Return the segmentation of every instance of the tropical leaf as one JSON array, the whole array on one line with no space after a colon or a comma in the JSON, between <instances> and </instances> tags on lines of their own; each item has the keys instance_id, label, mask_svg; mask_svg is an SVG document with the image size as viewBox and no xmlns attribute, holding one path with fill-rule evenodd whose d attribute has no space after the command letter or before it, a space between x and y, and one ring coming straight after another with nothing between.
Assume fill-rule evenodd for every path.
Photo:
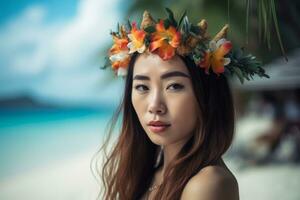
<instances>
[{"instance_id":1,"label":"tropical leaf","mask_svg":"<svg viewBox=\"0 0 300 200\"><path fill-rule=\"evenodd\" d=\"M238 67L234 67L231 69L233 69L238 78L243 85L244 82L244 77L242 72Z\"/></svg>"},{"instance_id":2,"label":"tropical leaf","mask_svg":"<svg viewBox=\"0 0 300 200\"><path fill-rule=\"evenodd\" d=\"M130 31L132 28L132 26L130 20L128 18L127 22L127 26Z\"/></svg>"},{"instance_id":3,"label":"tropical leaf","mask_svg":"<svg viewBox=\"0 0 300 200\"><path fill-rule=\"evenodd\" d=\"M180 19L178 25L179 28L183 20L187 13L187 11L185 10Z\"/></svg>"},{"instance_id":4,"label":"tropical leaf","mask_svg":"<svg viewBox=\"0 0 300 200\"><path fill-rule=\"evenodd\" d=\"M183 30L185 33L189 33L190 31L190 27L191 25L189 21L187 16L185 16L183 20Z\"/></svg>"},{"instance_id":5,"label":"tropical leaf","mask_svg":"<svg viewBox=\"0 0 300 200\"><path fill-rule=\"evenodd\" d=\"M165 19L167 20L163 20L165 29L168 29L170 27L171 23L169 20L170 19Z\"/></svg>"},{"instance_id":6,"label":"tropical leaf","mask_svg":"<svg viewBox=\"0 0 300 200\"><path fill-rule=\"evenodd\" d=\"M99 69L105 69L110 66L111 66L111 64L109 59L106 55L104 65L99 67L101 68Z\"/></svg>"},{"instance_id":7,"label":"tropical leaf","mask_svg":"<svg viewBox=\"0 0 300 200\"><path fill-rule=\"evenodd\" d=\"M147 33L151 33L150 34L155 32L156 30L157 29L153 26L149 26L145 28L144 31L146 31Z\"/></svg>"},{"instance_id":8,"label":"tropical leaf","mask_svg":"<svg viewBox=\"0 0 300 200\"><path fill-rule=\"evenodd\" d=\"M288 59L285 52L281 38L279 29L278 22L276 14L276 9L274 0L270 0L271 11L275 27L277 36L278 38L280 47L284 57L285 57L286 61L288 61Z\"/></svg>"},{"instance_id":9,"label":"tropical leaf","mask_svg":"<svg viewBox=\"0 0 300 200\"><path fill-rule=\"evenodd\" d=\"M168 8L165 8L165 10L166 10L168 14L168 18L170 22L170 24L174 26L175 27L177 27L177 23L174 17L174 13L172 12L173 11Z\"/></svg>"},{"instance_id":10,"label":"tropical leaf","mask_svg":"<svg viewBox=\"0 0 300 200\"><path fill-rule=\"evenodd\" d=\"M257 4L256 2L257 7L258 25L258 30L259 40L260 42L264 41L267 45L268 49L271 49L271 31L273 27L274 26L277 37L282 54L286 60L287 61L288 60L285 51L281 37L277 18L275 2L274 0L257 0ZM249 31L249 18L251 14L251 0L246 0L246 43L248 43ZM228 4L229 4L229 0L228 0Z\"/></svg>"}]
</instances>

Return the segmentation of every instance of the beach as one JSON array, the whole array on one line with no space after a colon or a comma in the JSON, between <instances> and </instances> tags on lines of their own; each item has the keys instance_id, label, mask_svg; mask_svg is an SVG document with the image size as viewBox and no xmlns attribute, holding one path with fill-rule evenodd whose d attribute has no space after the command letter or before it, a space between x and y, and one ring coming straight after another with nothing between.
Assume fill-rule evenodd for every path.
<instances>
[{"instance_id":1,"label":"beach","mask_svg":"<svg viewBox=\"0 0 300 200\"><path fill-rule=\"evenodd\" d=\"M89 164L92 154L88 153L83 155L79 155L74 158L70 158L64 161L47 166L37 170L31 171L21 175L11 178L0 183L0 199L7 200L18 200L22 199L41 200L54 200L52 199L63 200L71 199L73 200L96 199L97 193L99 187L90 170Z\"/></svg>"},{"instance_id":2,"label":"beach","mask_svg":"<svg viewBox=\"0 0 300 200\"><path fill-rule=\"evenodd\" d=\"M97 150L101 141L99 137L103 135L105 121L99 122L98 115L94 114L90 116L81 116L75 119L71 119L60 121L49 121L46 123L38 123L15 126L7 127L2 126L2 142L6 141L6 146L2 146L1 163L6 163L6 168L3 164L1 169L2 173L0 181L0 200L7 200L91 200L96 198L100 188L97 181L90 170L90 162L94 154ZM236 177L239 182L240 200L300 200L300 192L298 192L300 186L300 170L299 165L294 165L290 163L276 164L271 164L259 166L249 166L233 156L229 155L225 157L225 161ZM238 151L239 147L243 145L247 142L247 137L253 137L253 130L269 125L267 122L257 121L256 117L242 121L237 125L237 129L241 134L236 138L230 153ZM28 139L26 149L17 149L15 144L13 149L9 149L13 144L18 142L16 137L9 139L3 136L3 130L7 133L14 132L18 132L23 129L25 135L28 130L33 136L28 133L26 137ZM35 131L42 130L44 130L41 139L30 140L32 137L37 138ZM10 157L4 157L5 152L10 153ZM58 134L53 134L53 130L61 132ZM109 117L104 116L105 119Z\"/></svg>"},{"instance_id":3,"label":"beach","mask_svg":"<svg viewBox=\"0 0 300 200\"><path fill-rule=\"evenodd\" d=\"M22 199L39 200L43 199L44 200L90 200L95 199L98 193L99 187L97 182L90 171L89 164L92 155L88 153L74 158L39 169L7 180L0 183L0 199L7 200L18 200ZM234 172L237 178L239 185L240 199L245 200L283 200L300 200L300 193L298 192L300 184L300 173L299 166L287 165L282 166L268 166L251 168L244 171Z\"/></svg>"}]
</instances>

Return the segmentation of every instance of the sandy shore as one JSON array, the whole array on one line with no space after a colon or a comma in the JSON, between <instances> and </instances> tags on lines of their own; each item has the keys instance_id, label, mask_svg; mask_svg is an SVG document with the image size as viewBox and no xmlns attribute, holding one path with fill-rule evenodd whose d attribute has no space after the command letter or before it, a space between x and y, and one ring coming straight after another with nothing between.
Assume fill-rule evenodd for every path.
<instances>
[{"instance_id":1,"label":"sandy shore","mask_svg":"<svg viewBox=\"0 0 300 200\"><path fill-rule=\"evenodd\" d=\"M36 171L30 172L21 176L8 179L10 180L0 182L0 199L7 200L65 200L84 200L95 199L98 191L98 186L96 181L90 171L89 165L92 154L85 154L72 159L61 162ZM247 168L243 170L233 171L237 178L239 183L240 194L241 200L299 200L300 196L299 188L300 184L300 170L299 166L291 165L270 165L268 166Z\"/></svg>"},{"instance_id":2,"label":"sandy shore","mask_svg":"<svg viewBox=\"0 0 300 200\"><path fill-rule=\"evenodd\" d=\"M0 182L0 199L7 200L71 200L76 200L95 199L97 195L98 187L97 183L90 170L90 161L92 156L91 152L71 159L34 171L28 173L23 175L8 179L8 180Z\"/></svg>"},{"instance_id":3,"label":"sandy shore","mask_svg":"<svg viewBox=\"0 0 300 200\"><path fill-rule=\"evenodd\" d=\"M261 167L249 168L236 174L239 183L240 195L241 200L300 200L300 194L299 190L300 186L300 166L286 164L274 166L276 165L265 166Z\"/></svg>"}]
</instances>

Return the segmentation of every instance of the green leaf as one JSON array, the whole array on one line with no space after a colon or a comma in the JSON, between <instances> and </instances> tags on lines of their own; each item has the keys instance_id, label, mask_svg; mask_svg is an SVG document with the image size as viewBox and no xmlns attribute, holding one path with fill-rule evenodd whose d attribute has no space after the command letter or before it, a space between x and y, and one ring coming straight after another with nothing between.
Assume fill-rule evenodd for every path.
<instances>
[{"instance_id":1,"label":"green leaf","mask_svg":"<svg viewBox=\"0 0 300 200\"><path fill-rule=\"evenodd\" d=\"M239 79L242 84L244 83L244 78L241 70L237 67L234 67L232 68Z\"/></svg>"},{"instance_id":2,"label":"green leaf","mask_svg":"<svg viewBox=\"0 0 300 200\"><path fill-rule=\"evenodd\" d=\"M185 10L179 21L178 26L179 27L180 26L182 22L184 17L186 16L187 12L186 10Z\"/></svg>"},{"instance_id":3,"label":"green leaf","mask_svg":"<svg viewBox=\"0 0 300 200\"><path fill-rule=\"evenodd\" d=\"M150 45L151 37L150 33L149 35L148 33L145 38L145 45L148 46Z\"/></svg>"},{"instance_id":4,"label":"green leaf","mask_svg":"<svg viewBox=\"0 0 300 200\"><path fill-rule=\"evenodd\" d=\"M149 26L145 28L144 31L146 31L146 32L151 34L152 33L156 31L156 28L153 26Z\"/></svg>"},{"instance_id":5,"label":"green leaf","mask_svg":"<svg viewBox=\"0 0 300 200\"><path fill-rule=\"evenodd\" d=\"M195 33L197 35L199 35L201 31L201 29L197 26L191 24L190 27L190 32Z\"/></svg>"},{"instance_id":6,"label":"green leaf","mask_svg":"<svg viewBox=\"0 0 300 200\"><path fill-rule=\"evenodd\" d=\"M99 67L101 68L99 69L105 69L110 66L111 66L111 64L109 59L106 55L104 65Z\"/></svg>"},{"instance_id":7,"label":"green leaf","mask_svg":"<svg viewBox=\"0 0 300 200\"><path fill-rule=\"evenodd\" d=\"M183 30L185 33L189 33L190 31L190 24L187 16L185 16L183 20Z\"/></svg>"},{"instance_id":8,"label":"green leaf","mask_svg":"<svg viewBox=\"0 0 300 200\"><path fill-rule=\"evenodd\" d=\"M120 25L118 21L117 26L117 33L120 33Z\"/></svg>"},{"instance_id":9,"label":"green leaf","mask_svg":"<svg viewBox=\"0 0 300 200\"><path fill-rule=\"evenodd\" d=\"M174 13L170 10L172 9L166 8L165 8L168 14L168 19L169 17L170 24L176 27L177 27L177 23L174 17Z\"/></svg>"},{"instance_id":10,"label":"green leaf","mask_svg":"<svg viewBox=\"0 0 300 200\"><path fill-rule=\"evenodd\" d=\"M288 59L285 52L281 38L279 28L276 14L276 10L274 0L270 0L271 4L272 15L273 17L275 28L276 32L279 42L280 47L283 55L284 56L286 61L288 61Z\"/></svg>"},{"instance_id":11,"label":"green leaf","mask_svg":"<svg viewBox=\"0 0 300 200\"><path fill-rule=\"evenodd\" d=\"M167 30L170 26L170 21L167 19L163 21L164 23L165 30L166 28Z\"/></svg>"},{"instance_id":12,"label":"green leaf","mask_svg":"<svg viewBox=\"0 0 300 200\"><path fill-rule=\"evenodd\" d=\"M127 23L127 25L130 31L132 28L132 26L130 20L128 18Z\"/></svg>"},{"instance_id":13,"label":"green leaf","mask_svg":"<svg viewBox=\"0 0 300 200\"><path fill-rule=\"evenodd\" d=\"M265 3L265 1L264 0L260 0L261 4L261 7L262 11L261 9L263 22L264 32L264 41L266 41L266 35L268 27L268 22L267 13L267 9Z\"/></svg>"}]
</instances>

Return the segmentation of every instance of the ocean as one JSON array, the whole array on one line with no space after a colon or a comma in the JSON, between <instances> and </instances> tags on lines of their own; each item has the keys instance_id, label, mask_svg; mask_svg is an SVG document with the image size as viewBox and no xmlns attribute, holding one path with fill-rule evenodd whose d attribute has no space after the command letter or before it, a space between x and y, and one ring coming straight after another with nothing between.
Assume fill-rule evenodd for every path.
<instances>
[{"instance_id":1,"label":"ocean","mask_svg":"<svg viewBox=\"0 0 300 200\"><path fill-rule=\"evenodd\" d=\"M95 152L99 149L105 130L107 124L114 110L106 109L102 110L84 109L21 109L17 110L0 110L0 181L14 177L35 169L65 160L67 158L75 157L80 154L87 152Z\"/></svg>"}]
</instances>

